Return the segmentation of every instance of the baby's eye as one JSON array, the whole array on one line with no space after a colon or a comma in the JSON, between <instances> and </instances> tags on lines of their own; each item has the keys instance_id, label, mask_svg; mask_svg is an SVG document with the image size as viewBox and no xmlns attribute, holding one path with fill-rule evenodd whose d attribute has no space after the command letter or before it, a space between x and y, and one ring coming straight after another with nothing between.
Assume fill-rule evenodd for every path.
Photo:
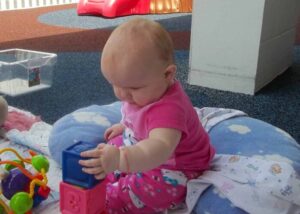
<instances>
[{"instance_id":1,"label":"baby's eye","mask_svg":"<svg viewBox=\"0 0 300 214\"><path fill-rule=\"evenodd\" d=\"M130 87L130 90L138 90L142 87Z\"/></svg>"}]
</instances>

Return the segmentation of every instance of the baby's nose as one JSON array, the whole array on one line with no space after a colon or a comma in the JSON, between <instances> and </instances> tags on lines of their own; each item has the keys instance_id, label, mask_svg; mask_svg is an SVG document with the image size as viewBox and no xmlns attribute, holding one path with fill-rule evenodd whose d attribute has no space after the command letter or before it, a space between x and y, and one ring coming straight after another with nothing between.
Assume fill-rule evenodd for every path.
<instances>
[{"instance_id":1,"label":"baby's nose","mask_svg":"<svg viewBox=\"0 0 300 214\"><path fill-rule=\"evenodd\" d=\"M119 89L119 95L121 100L127 101L131 99L131 95L128 90L124 89Z\"/></svg>"}]
</instances>

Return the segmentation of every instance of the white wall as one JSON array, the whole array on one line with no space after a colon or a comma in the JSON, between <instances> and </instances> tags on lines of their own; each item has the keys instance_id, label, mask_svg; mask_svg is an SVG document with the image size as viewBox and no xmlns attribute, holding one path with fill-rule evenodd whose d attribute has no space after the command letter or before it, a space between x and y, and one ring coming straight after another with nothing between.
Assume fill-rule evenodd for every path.
<instances>
[{"instance_id":1,"label":"white wall","mask_svg":"<svg viewBox=\"0 0 300 214\"><path fill-rule=\"evenodd\" d=\"M299 12L299 5L300 0L195 0L193 4L191 37L190 56L190 64L189 83L195 85L222 90L249 94L253 94L263 87L284 71L292 64L293 56L293 49L295 37L295 29Z\"/></svg>"}]
</instances>

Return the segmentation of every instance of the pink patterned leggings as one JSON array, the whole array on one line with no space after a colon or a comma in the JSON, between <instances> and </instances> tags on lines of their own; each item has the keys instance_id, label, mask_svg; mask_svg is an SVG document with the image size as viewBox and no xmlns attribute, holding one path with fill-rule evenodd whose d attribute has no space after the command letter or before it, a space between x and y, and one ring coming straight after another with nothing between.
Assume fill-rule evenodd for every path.
<instances>
[{"instance_id":1,"label":"pink patterned leggings","mask_svg":"<svg viewBox=\"0 0 300 214\"><path fill-rule=\"evenodd\" d=\"M157 168L146 172L125 174L127 173L114 173L107 176L108 183L107 186L106 200L107 210L109 214L128 213L136 213L140 214L145 213L159 213L169 208L173 208L184 201L186 194L186 181L200 175L197 173L189 173ZM110 141L110 144L118 146L118 147L123 146L123 142L122 137L117 137ZM189 178L185 177L188 175Z\"/></svg>"}]
</instances>

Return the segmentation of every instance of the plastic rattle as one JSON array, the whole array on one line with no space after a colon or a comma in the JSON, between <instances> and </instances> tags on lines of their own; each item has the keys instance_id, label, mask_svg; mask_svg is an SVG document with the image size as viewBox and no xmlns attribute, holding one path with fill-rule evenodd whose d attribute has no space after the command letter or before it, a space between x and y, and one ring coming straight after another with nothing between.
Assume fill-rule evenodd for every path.
<instances>
[{"instance_id":1,"label":"plastic rattle","mask_svg":"<svg viewBox=\"0 0 300 214\"><path fill-rule=\"evenodd\" d=\"M0 213L13 214L30 214L33 207L37 206L39 204L48 197L51 189L47 186L48 180L46 174L49 169L49 161L45 156L36 154L36 153L30 150L28 151L32 158L23 158L18 152L11 148L6 148L1 150L0 149L0 154L7 152L11 152L15 154L18 159L14 160L0 160L0 165L5 164L5 166L0 168L1 183L0 206ZM9 201L9 207L4 201L2 195ZM30 168L25 166L25 164L33 166Z\"/></svg>"}]
</instances>

